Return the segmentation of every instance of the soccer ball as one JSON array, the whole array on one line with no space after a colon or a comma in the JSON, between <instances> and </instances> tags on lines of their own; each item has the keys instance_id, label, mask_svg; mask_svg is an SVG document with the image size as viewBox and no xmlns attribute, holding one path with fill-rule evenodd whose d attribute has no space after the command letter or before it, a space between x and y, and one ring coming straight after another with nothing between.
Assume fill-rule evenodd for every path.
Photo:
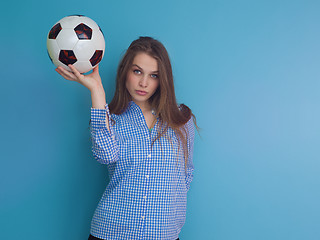
<instances>
[{"instance_id":1,"label":"soccer ball","mask_svg":"<svg viewBox=\"0 0 320 240\"><path fill-rule=\"evenodd\" d=\"M103 34L99 26L91 19L82 15L74 15L72 16L68 16L63 18L52 27L48 34L47 41L47 46L48 54L51 60L56 67L61 66L69 71L71 71L67 65L72 64L81 73L85 73L93 69L103 59L105 47L105 42Z\"/></svg>"}]
</instances>

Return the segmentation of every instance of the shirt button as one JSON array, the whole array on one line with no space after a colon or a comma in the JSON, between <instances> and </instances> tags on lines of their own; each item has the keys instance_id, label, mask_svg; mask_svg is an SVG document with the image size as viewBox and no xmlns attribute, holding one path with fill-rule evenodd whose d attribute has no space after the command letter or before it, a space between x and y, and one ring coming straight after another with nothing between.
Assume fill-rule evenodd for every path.
<instances>
[{"instance_id":1,"label":"shirt button","mask_svg":"<svg viewBox=\"0 0 320 240\"><path fill-rule=\"evenodd\" d=\"M149 175L146 175L146 178L149 179Z\"/></svg>"},{"instance_id":2,"label":"shirt button","mask_svg":"<svg viewBox=\"0 0 320 240\"><path fill-rule=\"evenodd\" d=\"M142 216L142 220L146 219L145 218L145 216Z\"/></svg>"}]
</instances>

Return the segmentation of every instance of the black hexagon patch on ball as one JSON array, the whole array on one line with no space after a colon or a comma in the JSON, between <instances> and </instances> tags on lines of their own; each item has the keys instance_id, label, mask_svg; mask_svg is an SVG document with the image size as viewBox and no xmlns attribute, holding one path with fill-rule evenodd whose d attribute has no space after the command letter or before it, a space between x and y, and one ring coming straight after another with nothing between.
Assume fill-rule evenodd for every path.
<instances>
[{"instance_id":1,"label":"black hexagon patch on ball","mask_svg":"<svg viewBox=\"0 0 320 240\"><path fill-rule=\"evenodd\" d=\"M79 40L90 40L92 36L92 29L88 26L82 23L80 24L76 27L75 26L74 30L76 33Z\"/></svg>"},{"instance_id":2,"label":"black hexagon patch on ball","mask_svg":"<svg viewBox=\"0 0 320 240\"><path fill-rule=\"evenodd\" d=\"M62 29L61 25L59 24L61 23L58 23L54 26L53 26L49 33L49 39L56 39L59 33Z\"/></svg>"},{"instance_id":3,"label":"black hexagon patch on ball","mask_svg":"<svg viewBox=\"0 0 320 240\"><path fill-rule=\"evenodd\" d=\"M92 66L93 67L99 63L102 59L103 51L101 50L96 50L93 56L91 57L90 62Z\"/></svg>"},{"instance_id":4,"label":"black hexagon patch on ball","mask_svg":"<svg viewBox=\"0 0 320 240\"><path fill-rule=\"evenodd\" d=\"M77 60L77 59L72 50L61 50L59 56L59 61L66 65L70 64L74 64Z\"/></svg>"}]
</instances>

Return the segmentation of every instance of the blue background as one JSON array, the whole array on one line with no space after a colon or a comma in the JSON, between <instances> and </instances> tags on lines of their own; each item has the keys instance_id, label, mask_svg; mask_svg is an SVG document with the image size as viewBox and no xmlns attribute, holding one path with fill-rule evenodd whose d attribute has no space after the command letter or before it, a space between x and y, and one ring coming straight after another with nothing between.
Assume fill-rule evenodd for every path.
<instances>
[{"instance_id":1,"label":"blue background","mask_svg":"<svg viewBox=\"0 0 320 240\"><path fill-rule=\"evenodd\" d=\"M147 0L125 1L36 1L5 1L1 8L1 56L0 60L1 76L1 89L0 100L1 108L0 225L0 239L43 239L50 240L65 239L78 240L87 238L92 215L107 182L107 168L95 161L91 154L88 126L91 101L89 91L76 83L65 80L56 73L46 53L46 39L48 31L60 19L69 14L83 14L92 18L101 26L106 37L106 54L100 66L108 101L112 100L116 68L120 58L131 41L142 35L152 36L163 42L171 56L175 80L177 99L191 107L197 117L202 135L196 137L194 156L195 172L188 198L187 220L180 236L183 240L207 239L214 240L298 240L320 240L320 162L320 84L319 80L320 48L320 2L305 0L262 0L242 0L153 1Z\"/></svg>"}]
</instances>

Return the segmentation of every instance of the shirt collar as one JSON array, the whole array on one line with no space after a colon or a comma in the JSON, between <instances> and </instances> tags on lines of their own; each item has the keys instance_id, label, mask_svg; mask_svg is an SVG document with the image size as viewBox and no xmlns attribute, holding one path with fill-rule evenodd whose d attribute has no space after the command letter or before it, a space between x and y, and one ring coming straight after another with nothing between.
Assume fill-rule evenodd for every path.
<instances>
[{"instance_id":1,"label":"shirt collar","mask_svg":"<svg viewBox=\"0 0 320 240\"><path fill-rule=\"evenodd\" d=\"M138 105L133 101L130 101L126 109L122 114L130 120L133 124L137 124L139 125L144 124L145 121L144 118L142 111Z\"/></svg>"},{"instance_id":2,"label":"shirt collar","mask_svg":"<svg viewBox=\"0 0 320 240\"><path fill-rule=\"evenodd\" d=\"M133 124L140 125L144 125L146 124L145 119L142 112L141 108L133 101L130 101L126 109L122 114L124 114ZM157 122L159 119L159 117L157 117Z\"/></svg>"}]
</instances>

